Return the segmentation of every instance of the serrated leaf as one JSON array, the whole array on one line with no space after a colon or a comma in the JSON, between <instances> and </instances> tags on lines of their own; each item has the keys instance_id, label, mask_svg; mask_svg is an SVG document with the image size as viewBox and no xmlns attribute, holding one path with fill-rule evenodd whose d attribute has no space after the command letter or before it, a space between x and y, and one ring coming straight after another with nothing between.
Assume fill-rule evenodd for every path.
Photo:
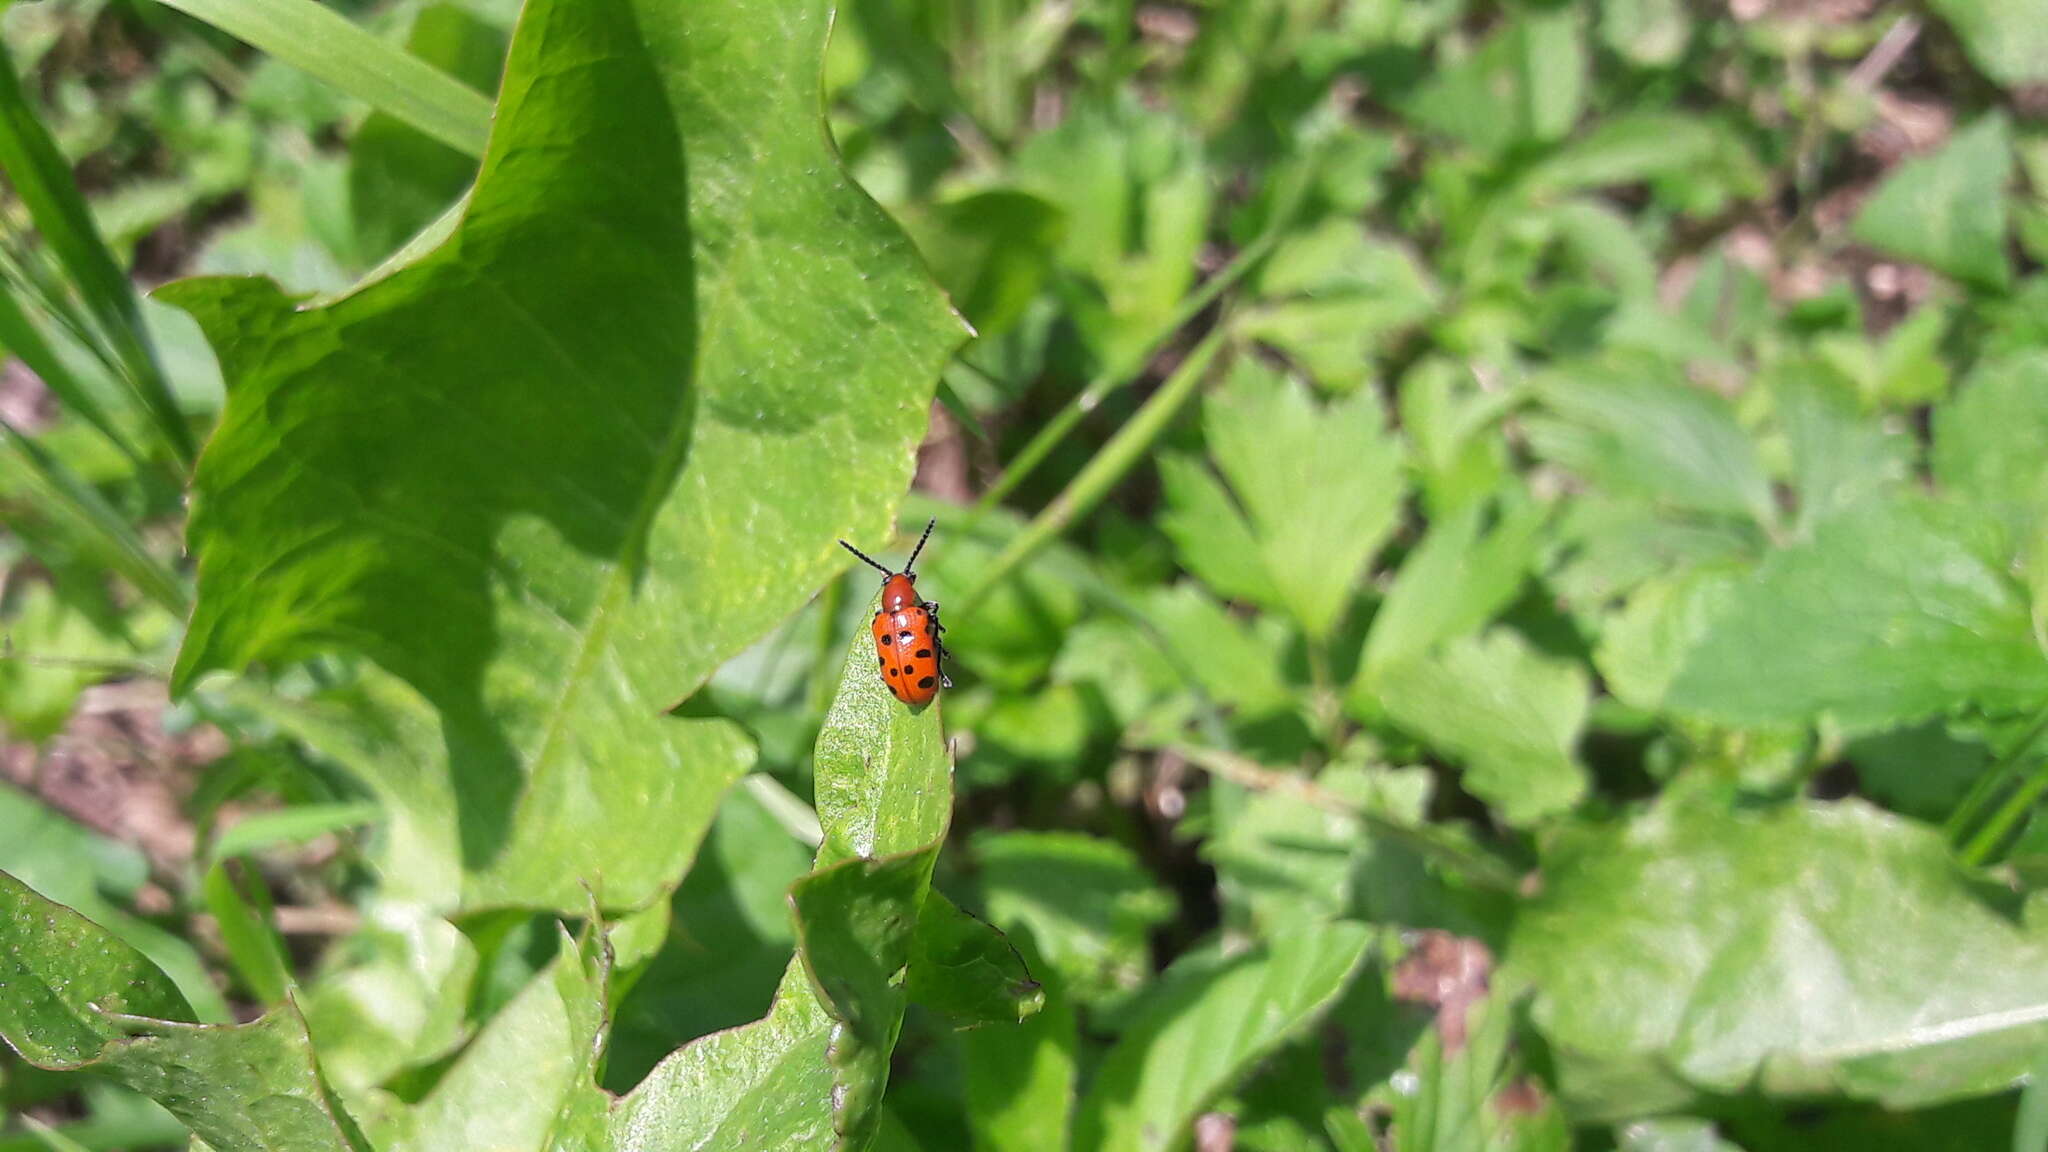
<instances>
[{"instance_id":1,"label":"serrated leaf","mask_svg":"<svg viewBox=\"0 0 2048 1152\"><path fill-rule=\"evenodd\" d=\"M1387 667L1375 682L1375 696L1389 718L1464 765L1463 786L1495 808L1510 824L1525 825L1570 808L1586 793L1588 778L1574 751L1590 705L1591 684L1582 666L1540 655L1514 632L1497 628L1485 634L1458 639L1433 652Z\"/></svg>"},{"instance_id":2,"label":"serrated leaf","mask_svg":"<svg viewBox=\"0 0 2048 1152\"><path fill-rule=\"evenodd\" d=\"M92 1068L158 1100L218 1152L350 1151L352 1124L336 1110L317 1071L303 1021L289 1004L249 1024L230 1026L191 1024L191 1010L168 978L144 956L69 908L47 901L12 876L0 872L0 988L0 1037L29 1063L54 1071Z\"/></svg>"},{"instance_id":3,"label":"serrated leaf","mask_svg":"<svg viewBox=\"0 0 2048 1152\"><path fill-rule=\"evenodd\" d=\"M1971 703L1993 710L2030 711L2048 694L2048 659L2033 640L2028 600L1996 553L1999 533L1971 507L1905 496L1863 503L1819 525L1810 540L1775 552L1733 591L1669 685L1667 706L1732 723L1759 725L1809 720L1826 711L1853 728L1881 727L1934 715Z\"/></svg>"},{"instance_id":4,"label":"serrated leaf","mask_svg":"<svg viewBox=\"0 0 2048 1152\"><path fill-rule=\"evenodd\" d=\"M673 885L746 753L730 724L663 716L718 665L787 613L841 563L832 540L881 531L907 478L939 365L961 331L894 225L840 174L819 121L817 84L825 21L822 9L736 0L678 8L605 0L598 6L530 5L515 36L490 147L463 219L441 245L335 302L301 308L265 280L199 280L162 290L205 327L231 382L227 410L198 470L189 539L200 560L200 596L175 679L343 646L367 654L432 704L455 792L467 905L535 904L577 914L588 882L611 908L642 906Z\"/></svg>"},{"instance_id":5,"label":"serrated leaf","mask_svg":"<svg viewBox=\"0 0 2048 1152\"><path fill-rule=\"evenodd\" d=\"M1185 1148L1195 1116L1213 1097L1229 1088L1251 1065L1315 1020L1337 997L1362 959L1370 935L1361 924L1341 922L1304 927L1231 959L1199 953L1176 962L1147 995L1101 1066L1076 1118L1075 1152L1133 1152Z\"/></svg>"},{"instance_id":6,"label":"serrated leaf","mask_svg":"<svg viewBox=\"0 0 2048 1152\"><path fill-rule=\"evenodd\" d=\"M2001 1089L2033 1068L2048 1026L2048 937L1982 901L1939 833L1856 802L1801 802L1768 811L1728 812L1695 796L1677 796L1632 820L1570 829L1544 851L1541 889L1518 914L1502 980L1527 980L1537 991L1531 1014L1557 1056L1562 1087L1581 1120L1655 1113L1700 1092L1798 1097L1839 1092L1897 1109Z\"/></svg>"},{"instance_id":7,"label":"serrated leaf","mask_svg":"<svg viewBox=\"0 0 2048 1152\"><path fill-rule=\"evenodd\" d=\"M1363 566L1395 526L1402 492L1399 443L1387 434L1377 393L1367 388L1318 406L1304 386L1251 359L1239 359L1225 388L1204 402L1204 431L1217 465L1231 487L1227 495L1201 471L1181 466L1166 472L1169 511L1161 524L1196 575L1221 593L1287 612L1314 640L1327 637L1334 628Z\"/></svg>"},{"instance_id":8,"label":"serrated leaf","mask_svg":"<svg viewBox=\"0 0 2048 1152\"><path fill-rule=\"evenodd\" d=\"M1981 286L2002 290L2011 280L2011 270L2007 254L2008 226L2005 193L2012 167L2011 137L2005 116L1994 111L1959 131L1936 153L1903 161L1865 202L1851 227L1856 239L1888 253L1924 265L1947 276Z\"/></svg>"}]
</instances>

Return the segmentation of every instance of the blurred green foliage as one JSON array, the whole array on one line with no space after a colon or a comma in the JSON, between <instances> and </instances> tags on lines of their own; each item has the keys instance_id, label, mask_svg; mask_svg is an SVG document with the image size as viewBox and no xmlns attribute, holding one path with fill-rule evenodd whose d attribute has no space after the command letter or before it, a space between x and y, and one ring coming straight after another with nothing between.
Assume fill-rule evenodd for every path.
<instances>
[{"instance_id":1,"label":"blurred green foliage","mask_svg":"<svg viewBox=\"0 0 2048 1152\"><path fill-rule=\"evenodd\" d=\"M172 1146L189 1129L211 1148L1472 1150L2048 1147L2041 889L2048 876L2048 276L2048 12L2039 1L1523 0L853 0L835 16L819 0L37 1L7 6L0 97L0 724L2 1148ZM884 691L866 629L875 582L834 540L892 559L890 530L934 519L918 588L942 604L956 687L915 711Z\"/></svg>"}]
</instances>

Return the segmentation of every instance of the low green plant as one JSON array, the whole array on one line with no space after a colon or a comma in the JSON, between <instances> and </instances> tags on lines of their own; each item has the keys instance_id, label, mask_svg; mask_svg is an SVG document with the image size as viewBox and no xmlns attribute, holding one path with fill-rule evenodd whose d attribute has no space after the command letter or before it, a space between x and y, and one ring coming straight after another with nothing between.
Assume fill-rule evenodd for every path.
<instances>
[{"instance_id":1,"label":"low green plant","mask_svg":"<svg viewBox=\"0 0 2048 1152\"><path fill-rule=\"evenodd\" d=\"M330 10L298 0L46 1L9 8L0 101L0 343L37 382L0 425L0 718L26 769L0 791L1 1146L268 1149L1486 1150L2047 1147L2048 947L2040 917L2048 745L2048 336L2043 326L2039 14L2023 3L1691 6L1674 1L1162 4L858 0L835 17L821 1L474 0ZM110 690L149 699L133 730L222 740L175 766L183 848L144 843L34 769L43 749L85 747ZM937 518L918 588L943 603L956 687L913 710L885 690L866 631L874 580L835 541L887 555L895 526Z\"/></svg>"}]
</instances>

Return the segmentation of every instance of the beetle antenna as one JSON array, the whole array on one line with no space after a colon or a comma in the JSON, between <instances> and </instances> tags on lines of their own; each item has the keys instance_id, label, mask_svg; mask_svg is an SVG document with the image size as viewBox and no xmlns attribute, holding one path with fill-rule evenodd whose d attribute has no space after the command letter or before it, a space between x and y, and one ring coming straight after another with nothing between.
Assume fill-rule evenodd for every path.
<instances>
[{"instance_id":1,"label":"beetle antenna","mask_svg":"<svg viewBox=\"0 0 2048 1152\"><path fill-rule=\"evenodd\" d=\"M893 571L869 557L843 540L839 540L840 544L859 559L880 571L886 576L895 575Z\"/></svg>"},{"instance_id":2,"label":"beetle antenna","mask_svg":"<svg viewBox=\"0 0 2048 1152\"><path fill-rule=\"evenodd\" d=\"M904 571L906 575L911 574L916 559L929 537L936 523L935 517L927 522L928 523L917 545L913 550L906 564Z\"/></svg>"}]
</instances>

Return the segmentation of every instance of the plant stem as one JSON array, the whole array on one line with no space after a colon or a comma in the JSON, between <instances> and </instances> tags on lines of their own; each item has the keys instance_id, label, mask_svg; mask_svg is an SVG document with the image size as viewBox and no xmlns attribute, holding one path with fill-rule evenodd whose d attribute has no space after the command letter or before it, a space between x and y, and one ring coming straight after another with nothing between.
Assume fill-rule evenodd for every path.
<instances>
[{"instance_id":1,"label":"plant stem","mask_svg":"<svg viewBox=\"0 0 2048 1152\"><path fill-rule=\"evenodd\" d=\"M1079 393L1070 398L1014 457L976 503L977 512L994 507L1035 470L1084 417L1113 394L1132 383L1164 344L1267 256L1294 217L1310 181L1304 178L1259 236L1233 256L1222 268L1191 291L1137 352L1096 374Z\"/></svg>"},{"instance_id":2,"label":"plant stem","mask_svg":"<svg viewBox=\"0 0 2048 1152\"><path fill-rule=\"evenodd\" d=\"M1183 404L1194 394L1227 336L1221 327L1205 337L1122 429L1087 463L1059 495L1005 546L963 598L965 610L977 605L1001 579L1098 502L1128 472L1164 430Z\"/></svg>"}]
</instances>

